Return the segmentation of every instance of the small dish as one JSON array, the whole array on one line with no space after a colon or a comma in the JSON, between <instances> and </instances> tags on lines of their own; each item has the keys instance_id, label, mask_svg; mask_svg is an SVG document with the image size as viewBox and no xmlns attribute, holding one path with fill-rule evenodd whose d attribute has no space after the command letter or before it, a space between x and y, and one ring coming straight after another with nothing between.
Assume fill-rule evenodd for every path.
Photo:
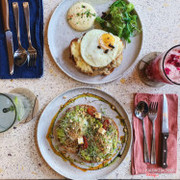
<instances>
[{"instance_id":1,"label":"small dish","mask_svg":"<svg viewBox=\"0 0 180 180\"><path fill-rule=\"evenodd\" d=\"M40 118L38 123L37 132L37 138L38 146L42 156L49 165L53 169L58 173L66 177L71 179L75 179L96 178L104 177L105 176L114 170L119 166L126 156L128 152L131 142L131 128L128 116L124 109L118 101L108 94L100 90L92 88L75 88L77 89L72 89L58 96L53 100L50 103L45 109ZM99 112L101 108L107 108L107 115L110 115L116 123L119 129L120 137L126 134L124 143L115 161L108 166L97 170L88 170L84 171L71 165L69 161L65 161L59 156L55 154L50 145L46 137L53 118L59 110L61 105L66 103L68 100L83 94L85 93L90 93L102 98L114 106L119 114L123 117L124 121L124 126L121 123L119 119L112 112L105 103L92 100L92 98L90 103L89 98L81 98L74 102L71 106L78 104L87 104L91 105L91 103L95 106ZM124 127L126 128L126 133L124 133Z\"/></svg>"},{"instance_id":2,"label":"small dish","mask_svg":"<svg viewBox=\"0 0 180 180\"><path fill-rule=\"evenodd\" d=\"M99 84L108 83L113 81L124 76L133 68L135 64L139 54L142 47L143 39L143 31L135 36L136 37L131 38L131 43L127 45L123 53L123 61L121 65L113 71L114 72L107 76L89 76L84 74L77 70L73 61L69 58L70 56L69 46L72 39L81 37L85 32L78 32L72 29L69 25L66 19L68 9L79 0L67 0L61 2L55 10L50 20L48 28L48 43L50 51L55 62L61 70L65 73L70 77L80 82L91 84ZM98 15L101 15L103 11L107 11L110 4L111 4L115 1L111 0L98 1L92 0L86 2L90 3L94 7ZM139 25L142 30L142 26L139 15L138 17L139 21ZM136 11L134 12L138 15Z\"/></svg>"}]
</instances>

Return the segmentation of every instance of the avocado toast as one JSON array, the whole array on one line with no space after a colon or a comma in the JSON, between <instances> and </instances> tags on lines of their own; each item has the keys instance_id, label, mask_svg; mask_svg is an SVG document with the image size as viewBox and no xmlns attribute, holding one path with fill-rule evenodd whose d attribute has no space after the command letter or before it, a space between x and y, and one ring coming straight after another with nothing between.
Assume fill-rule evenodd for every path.
<instances>
[{"instance_id":1,"label":"avocado toast","mask_svg":"<svg viewBox=\"0 0 180 180\"><path fill-rule=\"evenodd\" d=\"M76 155L84 162L93 163L102 162L112 158L114 154L117 149L117 145L119 142L119 133L118 128L115 122L111 118L103 116L101 113L98 113L95 107L87 105L76 105L76 106L69 108L61 118L57 122L53 130L53 134L58 145L58 150L65 153L72 153Z\"/></svg>"}]
</instances>

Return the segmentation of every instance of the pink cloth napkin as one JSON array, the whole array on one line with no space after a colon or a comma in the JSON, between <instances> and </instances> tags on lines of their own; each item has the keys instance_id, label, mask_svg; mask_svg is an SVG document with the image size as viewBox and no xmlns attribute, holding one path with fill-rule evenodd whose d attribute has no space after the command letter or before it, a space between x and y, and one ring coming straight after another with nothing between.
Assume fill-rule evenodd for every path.
<instances>
[{"instance_id":1,"label":"pink cloth napkin","mask_svg":"<svg viewBox=\"0 0 180 180\"><path fill-rule=\"evenodd\" d=\"M168 167L165 169L161 168L161 135L162 113L163 95L161 94L136 94L135 97L135 106L141 101L145 101L149 106L150 102L153 102L157 101L159 103L158 110L158 114L157 118L155 122L155 130L156 136L155 134L156 146L156 158L157 164L153 165L149 163L144 163L143 154L143 134L142 123L133 113L133 134L132 157L132 161L131 172L133 175L137 174L160 173L176 173L177 165L177 133L178 127L177 123L178 111L178 96L174 94L168 94L167 97L168 102L169 124L169 136L167 142L168 153L167 156L167 161ZM151 152L152 132L152 124L148 117L146 116L144 120L145 122L146 133L147 137L147 141L149 153ZM149 156L150 158L150 153Z\"/></svg>"}]
</instances>

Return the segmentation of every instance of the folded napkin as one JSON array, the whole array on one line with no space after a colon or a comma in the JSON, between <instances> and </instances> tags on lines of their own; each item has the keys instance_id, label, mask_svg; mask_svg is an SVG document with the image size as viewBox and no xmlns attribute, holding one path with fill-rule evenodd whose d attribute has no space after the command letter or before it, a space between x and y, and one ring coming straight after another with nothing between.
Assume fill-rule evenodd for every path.
<instances>
[{"instance_id":1,"label":"folded napkin","mask_svg":"<svg viewBox=\"0 0 180 180\"><path fill-rule=\"evenodd\" d=\"M33 45L37 50L37 54L38 54L36 63L36 67L28 67L26 62L25 66L19 67L15 66L14 74L12 77L9 73L9 66L7 53L5 37L3 29L2 18L1 11L0 14L0 78L5 79L27 78L39 78L42 76L43 72L43 11L42 0L24 0L26 1L18 0L9 0L10 23L10 28L13 33L14 47L15 51L18 47L16 32L12 6L12 2L18 2L19 6L20 27L21 35L21 39L22 45L26 50L28 47L28 40L26 27L24 13L22 3L25 2L29 2L30 12L31 35Z\"/></svg>"},{"instance_id":2,"label":"folded napkin","mask_svg":"<svg viewBox=\"0 0 180 180\"><path fill-rule=\"evenodd\" d=\"M165 169L161 168L161 156L162 158L161 149L161 135L162 115L163 95L161 94L155 94L157 95L149 94L136 94L135 97L135 106L141 101L145 101L149 106L150 102L152 102L156 101L159 103L158 108L158 113L157 118L155 122L155 130L156 136L155 134L156 148L156 158L157 164L155 165L144 163L143 154L143 134L142 123L133 113L133 133L134 139L133 137L132 156L132 163L131 170L133 175L137 174L156 173L175 173L177 168L177 131L178 127L177 123L178 107L178 96L173 94L168 94L167 97L168 102L169 124L169 136L167 142L168 153L167 156L167 161L168 167ZM148 117L144 118L145 124L149 153L151 152L152 132L152 124ZM150 153L149 156L150 158Z\"/></svg>"}]
</instances>

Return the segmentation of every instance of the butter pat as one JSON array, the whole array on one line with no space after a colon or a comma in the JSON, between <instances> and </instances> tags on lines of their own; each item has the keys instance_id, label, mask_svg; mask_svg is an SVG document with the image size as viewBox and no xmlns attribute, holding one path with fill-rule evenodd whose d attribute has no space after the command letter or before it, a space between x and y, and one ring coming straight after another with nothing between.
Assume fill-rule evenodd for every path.
<instances>
[{"instance_id":1,"label":"butter pat","mask_svg":"<svg viewBox=\"0 0 180 180\"><path fill-rule=\"evenodd\" d=\"M83 137L79 137L81 138L78 138L78 143L79 145L84 144L84 142Z\"/></svg>"},{"instance_id":2,"label":"butter pat","mask_svg":"<svg viewBox=\"0 0 180 180\"><path fill-rule=\"evenodd\" d=\"M101 119L102 115L101 117L101 113L96 112L95 114L95 118L100 119Z\"/></svg>"},{"instance_id":3,"label":"butter pat","mask_svg":"<svg viewBox=\"0 0 180 180\"><path fill-rule=\"evenodd\" d=\"M106 131L104 128L99 128L98 132L103 135L107 132Z\"/></svg>"}]
</instances>

